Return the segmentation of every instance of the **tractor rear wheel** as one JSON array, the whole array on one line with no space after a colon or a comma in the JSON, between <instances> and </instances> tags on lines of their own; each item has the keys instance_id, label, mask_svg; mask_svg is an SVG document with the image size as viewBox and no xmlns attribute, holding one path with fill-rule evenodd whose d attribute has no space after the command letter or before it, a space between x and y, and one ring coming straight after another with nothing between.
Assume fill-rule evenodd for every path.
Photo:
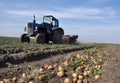
<instances>
[{"instance_id":1,"label":"tractor rear wheel","mask_svg":"<svg viewBox=\"0 0 120 83\"><path fill-rule=\"evenodd\" d=\"M31 37L27 36L27 34L22 34L20 38L20 42L30 42L30 38Z\"/></svg>"},{"instance_id":2,"label":"tractor rear wheel","mask_svg":"<svg viewBox=\"0 0 120 83\"><path fill-rule=\"evenodd\" d=\"M36 37L36 43L40 44L44 44L45 42L45 34L41 33L39 34L37 34Z\"/></svg>"},{"instance_id":3,"label":"tractor rear wheel","mask_svg":"<svg viewBox=\"0 0 120 83\"><path fill-rule=\"evenodd\" d=\"M56 30L55 32L54 30L53 37L53 43L56 44L61 44L62 42L62 38L63 32L60 30Z\"/></svg>"}]
</instances>

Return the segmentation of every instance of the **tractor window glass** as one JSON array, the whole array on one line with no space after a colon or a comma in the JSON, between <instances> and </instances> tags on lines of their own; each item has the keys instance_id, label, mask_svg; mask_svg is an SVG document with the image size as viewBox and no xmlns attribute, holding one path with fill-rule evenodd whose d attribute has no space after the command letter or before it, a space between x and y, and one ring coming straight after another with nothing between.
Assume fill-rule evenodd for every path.
<instances>
[{"instance_id":1,"label":"tractor window glass","mask_svg":"<svg viewBox=\"0 0 120 83\"><path fill-rule=\"evenodd\" d=\"M56 20L52 20L52 23L54 27L58 27L58 22Z\"/></svg>"},{"instance_id":2,"label":"tractor window glass","mask_svg":"<svg viewBox=\"0 0 120 83\"><path fill-rule=\"evenodd\" d=\"M51 18L49 17L44 17L44 18L43 22L46 23L51 24Z\"/></svg>"},{"instance_id":3,"label":"tractor window glass","mask_svg":"<svg viewBox=\"0 0 120 83\"><path fill-rule=\"evenodd\" d=\"M54 20L53 19L52 24L55 28L55 24L56 25Z\"/></svg>"}]
</instances>

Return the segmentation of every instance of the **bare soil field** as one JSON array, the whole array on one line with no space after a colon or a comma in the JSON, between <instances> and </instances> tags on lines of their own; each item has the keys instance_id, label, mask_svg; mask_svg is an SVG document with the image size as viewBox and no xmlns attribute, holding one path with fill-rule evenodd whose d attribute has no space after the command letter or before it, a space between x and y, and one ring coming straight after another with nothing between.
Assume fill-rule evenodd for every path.
<instances>
[{"instance_id":1,"label":"bare soil field","mask_svg":"<svg viewBox=\"0 0 120 83\"><path fill-rule=\"evenodd\" d=\"M119 83L120 81L120 45L106 44L79 44L75 45L59 44L58 45L54 44L46 44L42 45L34 43L34 39L31 43L20 43L18 38L17 38L0 37L0 83Z\"/></svg>"}]
</instances>

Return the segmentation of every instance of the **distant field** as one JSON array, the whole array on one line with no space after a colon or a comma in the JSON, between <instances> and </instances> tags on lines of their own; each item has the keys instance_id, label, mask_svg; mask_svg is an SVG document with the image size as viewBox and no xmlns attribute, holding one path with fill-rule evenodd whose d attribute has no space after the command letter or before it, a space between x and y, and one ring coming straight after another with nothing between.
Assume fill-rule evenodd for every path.
<instances>
[{"instance_id":1,"label":"distant field","mask_svg":"<svg viewBox=\"0 0 120 83\"><path fill-rule=\"evenodd\" d=\"M35 44L34 39L29 43L23 43L19 42L19 38L9 37L0 37L0 83L66 83L65 80L69 81L68 83L119 83L120 79L120 73L119 75L120 69L120 45L104 44L78 44L74 45L62 44L43 44L45 45L39 44Z\"/></svg>"}]
</instances>

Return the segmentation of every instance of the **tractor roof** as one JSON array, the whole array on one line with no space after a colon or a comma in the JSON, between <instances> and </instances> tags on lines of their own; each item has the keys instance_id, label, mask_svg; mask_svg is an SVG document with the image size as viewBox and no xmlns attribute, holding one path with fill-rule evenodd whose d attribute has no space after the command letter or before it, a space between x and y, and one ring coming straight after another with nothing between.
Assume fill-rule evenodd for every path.
<instances>
[{"instance_id":1,"label":"tractor roof","mask_svg":"<svg viewBox=\"0 0 120 83\"><path fill-rule=\"evenodd\" d=\"M43 17L52 17L53 20L57 20L58 19L51 15L46 15Z\"/></svg>"}]
</instances>

